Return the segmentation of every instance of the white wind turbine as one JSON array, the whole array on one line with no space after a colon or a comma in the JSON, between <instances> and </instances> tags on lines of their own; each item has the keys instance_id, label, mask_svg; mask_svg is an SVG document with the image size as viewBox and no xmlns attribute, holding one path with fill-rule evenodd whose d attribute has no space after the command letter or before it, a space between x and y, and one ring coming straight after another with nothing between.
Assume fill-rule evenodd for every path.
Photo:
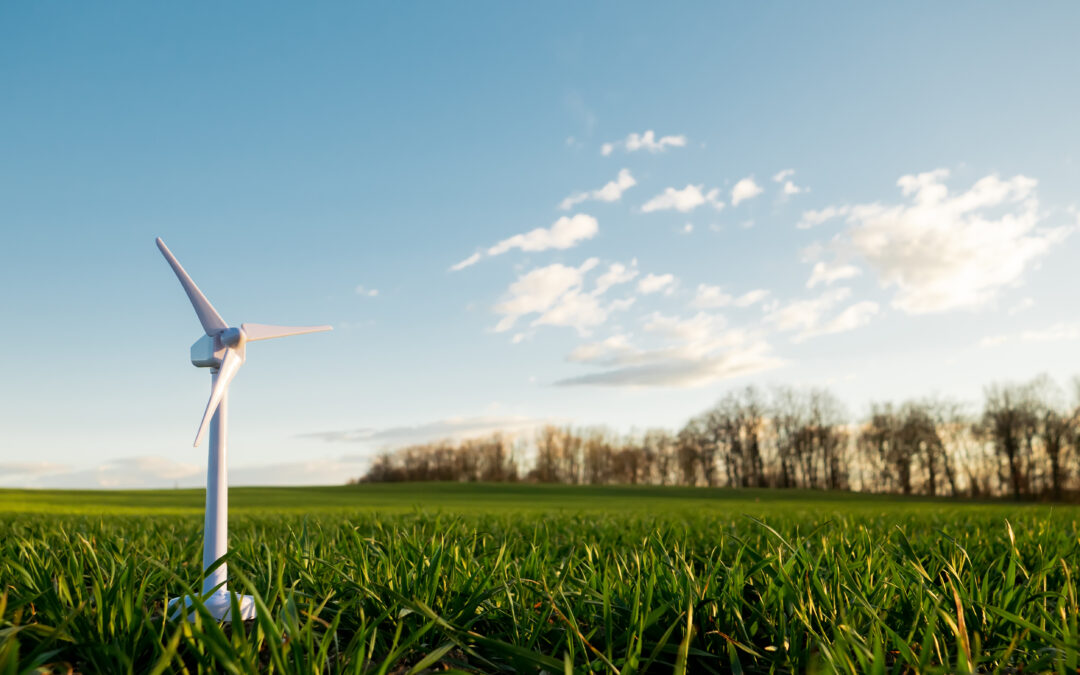
<instances>
[{"instance_id":1,"label":"white wind turbine","mask_svg":"<svg viewBox=\"0 0 1080 675\"><path fill-rule=\"evenodd\" d=\"M211 394L194 441L194 446L198 447L208 427L210 436L205 509L203 563L204 571L227 552L227 507L228 501L226 451L228 386L245 359L246 342L331 330L331 326L294 327L244 323L239 328L228 326L195 284L161 239L157 237L156 244L174 271L192 304L205 332L191 347L191 362L197 367L211 369L212 379ZM231 611L230 595L227 589L227 566L222 564L204 578L201 600L208 611L217 619L229 619ZM243 620L255 618L254 600L251 596L235 594ZM170 609L179 602L190 607L191 597L186 597L169 600Z\"/></svg>"}]
</instances>

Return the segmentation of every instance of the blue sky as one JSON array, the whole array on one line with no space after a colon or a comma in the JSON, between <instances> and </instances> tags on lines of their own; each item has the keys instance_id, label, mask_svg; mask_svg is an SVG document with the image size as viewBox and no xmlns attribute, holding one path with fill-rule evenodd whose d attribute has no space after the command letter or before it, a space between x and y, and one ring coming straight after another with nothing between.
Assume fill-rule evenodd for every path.
<instances>
[{"instance_id":1,"label":"blue sky","mask_svg":"<svg viewBox=\"0 0 1080 675\"><path fill-rule=\"evenodd\" d=\"M1080 371L1076 290L1080 61L1075 44L1076 4L649 4L604 2L588 4L234 4L222 6L6 4L0 8L0 311L6 364L0 386L0 485L77 486L198 485L206 456L189 446L208 394L209 377L186 360L199 324L152 240L161 235L228 322L332 323L335 332L253 344L231 392L230 468L235 483L341 482L382 445L504 426L521 430L547 420L630 428L678 425L735 386L830 386L858 417L872 401L942 393L977 405L983 384L1047 372L1063 383Z\"/></svg>"}]
</instances>

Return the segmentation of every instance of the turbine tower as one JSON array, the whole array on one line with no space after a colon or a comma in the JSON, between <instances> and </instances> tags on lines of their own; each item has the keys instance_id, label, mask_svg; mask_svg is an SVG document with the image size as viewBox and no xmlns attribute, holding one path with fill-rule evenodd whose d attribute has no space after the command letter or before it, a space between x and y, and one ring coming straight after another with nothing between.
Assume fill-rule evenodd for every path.
<instances>
[{"instance_id":1,"label":"turbine tower","mask_svg":"<svg viewBox=\"0 0 1080 675\"><path fill-rule=\"evenodd\" d=\"M193 306L205 333L191 346L191 361L196 367L209 368L212 376L211 393L194 441L194 446L198 447L208 428L210 438L208 460L204 531L203 564L204 571L227 552L227 508L228 500L226 451L228 386L245 360L247 342L332 330L331 325L298 327L243 323L239 328L228 326L199 289L161 239L157 237L156 244L178 278ZM222 564L204 578L201 600L208 611L217 619L230 619L231 601L227 586L227 566ZM252 596L235 594L242 620L253 619L256 614ZM191 597L170 599L170 610L179 603L190 607ZM179 607L172 614L179 615Z\"/></svg>"}]
</instances>

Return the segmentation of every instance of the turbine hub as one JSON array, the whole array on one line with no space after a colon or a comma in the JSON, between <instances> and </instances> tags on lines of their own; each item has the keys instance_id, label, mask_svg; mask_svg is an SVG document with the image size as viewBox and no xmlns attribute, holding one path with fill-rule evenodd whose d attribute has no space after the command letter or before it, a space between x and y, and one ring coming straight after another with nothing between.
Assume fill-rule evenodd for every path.
<instances>
[{"instance_id":1,"label":"turbine hub","mask_svg":"<svg viewBox=\"0 0 1080 675\"><path fill-rule=\"evenodd\" d=\"M246 336L241 328L233 327L229 327L218 336L222 343L229 347L237 347L241 342L246 341Z\"/></svg>"}]
</instances>

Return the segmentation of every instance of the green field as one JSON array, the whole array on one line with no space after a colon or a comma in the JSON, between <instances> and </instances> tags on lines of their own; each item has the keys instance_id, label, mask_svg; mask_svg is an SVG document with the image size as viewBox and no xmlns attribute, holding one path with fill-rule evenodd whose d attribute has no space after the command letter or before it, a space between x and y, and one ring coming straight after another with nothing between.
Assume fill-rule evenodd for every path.
<instances>
[{"instance_id":1,"label":"green field","mask_svg":"<svg viewBox=\"0 0 1080 675\"><path fill-rule=\"evenodd\" d=\"M230 585L260 598L259 618L247 625L223 626L208 620L170 622L162 613L165 601L200 585L202 492L185 490L144 492L0 491L0 672L294 672L298 673L523 672L1078 672L1080 665L1077 588L1080 559L1080 508L978 504L831 494L665 488L436 484L404 484L330 488L241 488L230 491Z\"/></svg>"}]
</instances>

